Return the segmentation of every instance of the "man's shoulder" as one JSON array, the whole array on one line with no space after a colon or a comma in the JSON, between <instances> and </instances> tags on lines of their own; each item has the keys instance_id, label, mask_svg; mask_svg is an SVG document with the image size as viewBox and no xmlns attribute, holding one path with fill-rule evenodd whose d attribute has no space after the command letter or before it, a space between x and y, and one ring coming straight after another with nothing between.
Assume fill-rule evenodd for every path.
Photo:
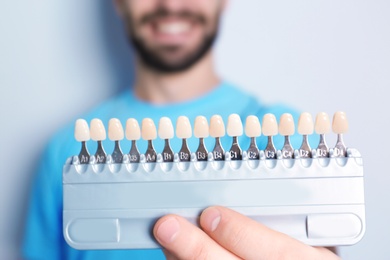
<instances>
[{"instance_id":1,"label":"man's shoulder","mask_svg":"<svg viewBox=\"0 0 390 260\"><path fill-rule=\"evenodd\" d=\"M131 105L132 101L132 97L130 89L122 92L106 99L90 109L86 113L82 113L79 117L83 118L86 120L90 120L96 117L102 118L105 119L106 117L110 117L114 116L116 111L124 111Z\"/></svg>"},{"instance_id":2,"label":"man's shoulder","mask_svg":"<svg viewBox=\"0 0 390 260\"><path fill-rule=\"evenodd\" d=\"M280 118L281 115L285 113L287 113L291 114L294 118L294 119L298 119L295 117L299 116L299 110L291 105L279 103L273 103L275 104L270 104L262 107L262 114L266 114L269 113L274 114L276 118Z\"/></svg>"},{"instance_id":3,"label":"man's shoulder","mask_svg":"<svg viewBox=\"0 0 390 260\"><path fill-rule=\"evenodd\" d=\"M253 93L250 91L236 85L228 82L223 82L223 88L227 93L225 100L228 99L232 107L241 106L247 113L256 115L260 117L268 113L272 113L278 118L284 113L291 113L294 117L299 115L298 109L289 104L281 103L266 103L262 101L258 93Z\"/></svg>"},{"instance_id":4,"label":"man's shoulder","mask_svg":"<svg viewBox=\"0 0 390 260\"><path fill-rule=\"evenodd\" d=\"M252 93L244 88L234 83L227 81L223 81L221 84L221 91L225 92L226 94L227 95L233 98L244 98L256 100L256 96Z\"/></svg>"},{"instance_id":5,"label":"man's shoulder","mask_svg":"<svg viewBox=\"0 0 390 260\"><path fill-rule=\"evenodd\" d=\"M126 105L127 107L130 99L128 91L124 91L114 96L109 98L97 105L88 110L87 112L81 113L69 121L64 123L64 125L57 130L51 137L48 142L46 148L47 153L61 157L67 157L78 153L80 148L80 144L75 140L74 135L74 126L76 119L80 118L85 120L89 122L94 118L100 118L105 124L110 117L115 117L115 111L123 111L127 110Z\"/></svg>"}]
</instances>

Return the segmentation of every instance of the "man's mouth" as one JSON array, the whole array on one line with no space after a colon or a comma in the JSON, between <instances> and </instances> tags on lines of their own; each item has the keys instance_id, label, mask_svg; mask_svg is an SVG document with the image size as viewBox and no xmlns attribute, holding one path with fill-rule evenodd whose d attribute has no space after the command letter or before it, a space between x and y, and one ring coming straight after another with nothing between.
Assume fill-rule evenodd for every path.
<instances>
[{"instance_id":1,"label":"man's mouth","mask_svg":"<svg viewBox=\"0 0 390 260\"><path fill-rule=\"evenodd\" d=\"M153 39L156 44L160 44L166 46L176 46L180 45L187 44L196 39L195 35L199 34L199 27L195 22L188 19L178 18L164 18L162 19L158 19L150 23L150 27Z\"/></svg>"},{"instance_id":2,"label":"man's mouth","mask_svg":"<svg viewBox=\"0 0 390 260\"><path fill-rule=\"evenodd\" d=\"M169 22L164 21L156 24L156 28L157 32L161 34L174 35L186 34L187 33L191 30L191 26L192 27L190 23L186 21L167 21Z\"/></svg>"},{"instance_id":3,"label":"man's mouth","mask_svg":"<svg viewBox=\"0 0 390 260\"><path fill-rule=\"evenodd\" d=\"M145 34L145 37L150 37L151 42L161 47L164 46L179 46L190 45L200 37L201 37L203 31L206 24L206 19L200 14L187 10L182 10L173 12L162 8L150 13L146 14L140 19L139 23Z\"/></svg>"}]
</instances>

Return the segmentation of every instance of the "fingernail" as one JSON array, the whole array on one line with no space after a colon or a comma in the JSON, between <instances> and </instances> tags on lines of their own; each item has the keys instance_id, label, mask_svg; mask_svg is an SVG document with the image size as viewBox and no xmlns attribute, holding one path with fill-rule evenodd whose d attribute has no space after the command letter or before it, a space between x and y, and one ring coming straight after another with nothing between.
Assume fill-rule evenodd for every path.
<instances>
[{"instance_id":1,"label":"fingernail","mask_svg":"<svg viewBox=\"0 0 390 260\"><path fill-rule=\"evenodd\" d=\"M162 222L158 228L156 233L157 239L166 244L173 242L178 233L180 229L180 226L177 220L173 217L166 219L163 223Z\"/></svg>"},{"instance_id":2,"label":"fingernail","mask_svg":"<svg viewBox=\"0 0 390 260\"><path fill-rule=\"evenodd\" d=\"M213 207L209 208L208 208L203 212L202 217L205 224L205 228L212 232L216 230L220 222L221 218L221 214L219 210Z\"/></svg>"}]
</instances>

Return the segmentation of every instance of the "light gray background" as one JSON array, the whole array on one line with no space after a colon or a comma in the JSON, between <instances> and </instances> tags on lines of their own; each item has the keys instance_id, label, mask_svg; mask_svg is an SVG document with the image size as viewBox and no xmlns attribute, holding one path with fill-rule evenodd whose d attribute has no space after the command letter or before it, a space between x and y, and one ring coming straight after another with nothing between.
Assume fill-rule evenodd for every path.
<instances>
[{"instance_id":1,"label":"light gray background","mask_svg":"<svg viewBox=\"0 0 390 260\"><path fill-rule=\"evenodd\" d=\"M350 120L350 131L345 140L348 146L358 148L364 156L367 211L367 231L362 241L354 246L341 248L341 254L346 259L387 259L390 253L389 236L390 193L389 189L390 177L387 158L389 119L389 91L385 91L390 85L390 0L364 0L276 1L232 0L223 21L223 28L216 52L218 69L224 77L242 86L265 102L285 102L313 114L322 111L332 114L338 110L345 110ZM0 171L0 259L18 259L30 184L37 161L48 138L57 129L80 113L131 84L131 56L109 0L25 1L1 1L0 8L0 95L1 141L0 156L2 160ZM335 139L332 134L328 139L333 145Z\"/></svg>"}]
</instances>

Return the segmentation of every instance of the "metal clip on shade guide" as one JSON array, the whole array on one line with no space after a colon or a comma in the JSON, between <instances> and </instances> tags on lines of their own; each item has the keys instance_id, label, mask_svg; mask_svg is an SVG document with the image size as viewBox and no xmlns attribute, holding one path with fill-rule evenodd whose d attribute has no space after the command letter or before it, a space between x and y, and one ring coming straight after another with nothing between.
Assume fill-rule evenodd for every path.
<instances>
[{"instance_id":1,"label":"metal clip on shade guide","mask_svg":"<svg viewBox=\"0 0 390 260\"><path fill-rule=\"evenodd\" d=\"M347 150L343 140L343 134L347 132L348 130L348 123L347 118L345 112L343 112L339 111L334 114L332 127L333 131L333 132L337 134L337 142L333 150L333 157L346 157L347 155Z\"/></svg>"},{"instance_id":2,"label":"metal clip on shade guide","mask_svg":"<svg viewBox=\"0 0 390 260\"><path fill-rule=\"evenodd\" d=\"M294 158L294 150L290 142L290 136L294 134L295 130L295 127L294 120L291 114L286 113L281 116L279 126L279 133L285 138L284 145L281 151L282 158L285 159L290 159Z\"/></svg>"},{"instance_id":3,"label":"metal clip on shade guide","mask_svg":"<svg viewBox=\"0 0 390 260\"><path fill-rule=\"evenodd\" d=\"M250 139L250 144L248 149L247 150L248 159L251 160L258 160L259 158L259 150L256 143L256 137L260 136L261 134L261 128L260 123L258 117L251 115L246 118L245 129L245 133Z\"/></svg>"},{"instance_id":4,"label":"metal clip on shade guide","mask_svg":"<svg viewBox=\"0 0 390 260\"><path fill-rule=\"evenodd\" d=\"M301 147L299 149L299 157L302 158L312 158L312 155L311 148L308 141L308 135L312 134L314 130L314 126L311 114L306 112L305 112L300 115L298 123L298 133L302 135L303 138Z\"/></svg>"},{"instance_id":5,"label":"metal clip on shade guide","mask_svg":"<svg viewBox=\"0 0 390 260\"><path fill-rule=\"evenodd\" d=\"M204 138L207 138L209 135L209 126L206 117L202 116L197 116L195 120L194 127L194 136L199 139L199 144L196 153L195 152L197 161L207 161L208 159L208 152L205 146L204 142Z\"/></svg>"},{"instance_id":6,"label":"metal clip on shade guide","mask_svg":"<svg viewBox=\"0 0 390 260\"><path fill-rule=\"evenodd\" d=\"M91 121L90 131L91 139L95 141L97 141L97 149L95 153L95 162L98 164L102 164L106 163L107 156L102 145L102 141L106 139L106 132L103 124L101 120L96 118Z\"/></svg>"},{"instance_id":7,"label":"metal clip on shade guide","mask_svg":"<svg viewBox=\"0 0 390 260\"><path fill-rule=\"evenodd\" d=\"M179 160L182 161L190 161L191 159L191 153L188 147L187 143L187 139L191 137L192 135L192 131L190 122L188 118L184 116L180 116L177 121L176 128L176 136L181 139L182 139L182 146L180 151L179 152Z\"/></svg>"},{"instance_id":8,"label":"metal clip on shade guide","mask_svg":"<svg viewBox=\"0 0 390 260\"><path fill-rule=\"evenodd\" d=\"M148 146L145 155L146 162L156 162L157 160L157 154L153 146L153 140L157 138L157 133L155 125L152 119L148 118L144 118L142 122L142 129L141 127L142 133L142 138L147 141L148 141Z\"/></svg>"},{"instance_id":9,"label":"metal clip on shade guide","mask_svg":"<svg viewBox=\"0 0 390 260\"><path fill-rule=\"evenodd\" d=\"M277 151L273 143L273 136L277 135L278 133L278 127L277 123L276 118L274 115L269 113L264 115L262 124L263 128L263 135L268 137L268 142L265 151L264 151L266 159L276 159L277 157Z\"/></svg>"},{"instance_id":10,"label":"metal clip on shade guide","mask_svg":"<svg viewBox=\"0 0 390 260\"><path fill-rule=\"evenodd\" d=\"M162 158L164 162L173 162L174 158L174 154L170 146L170 141L168 141L174 137L174 131L173 126L171 120L167 117L161 117L159 123L158 130L158 134L160 138L164 140L165 142L164 148L162 152Z\"/></svg>"},{"instance_id":11,"label":"metal clip on shade guide","mask_svg":"<svg viewBox=\"0 0 390 260\"><path fill-rule=\"evenodd\" d=\"M112 156L113 163L122 163L123 159L123 155L119 142L121 139L122 141L124 137L124 133L122 125L119 119L113 118L109 120L108 133L108 135L110 140L115 142L115 146L111 156Z\"/></svg>"},{"instance_id":12,"label":"metal clip on shade guide","mask_svg":"<svg viewBox=\"0 0 390 260\"><path fill-rule=\"evenodd\" d=\"M221 161L225 160L225 157L224 150L220 142L220 138L224 136L225 134L225 126L221 116L219 115L213 115L210 120L210 136L214 138L215 138L215 144L214 148L212 152L214 161Z\"/></svg>"},{"instance_id":13,"label":"metal clip on shade guide","mask_svg":"<svg viewBox=\"0 0 390 260\"><path fill-rule=\"evenodd\" d=\"M242 160L242 151L239 145L238 138L240 136L243 134L243 127L242 122L239 115L237 114L232 114L228 117L227 130L227 134L233 138L232 145L229 152L230 154L230 159L233 160Z\"/></svg>"},{"instance_id":14,"label":"metal clip on shade guide","mask_svg":"<svg viewBox=\"0 0 390 260\"><path fill-rule=\"evenodd\" d=\"M315 129L316 133L320 135L320 140L316 150L316 154L318 158L324 158L329 157L329 149L326 143L325 137L325 133L326 134L330 132L330 122L328 114L324 112L322 112L317 114L315 124Z\"/></svg>"},{"instance_id":15,"label":"metal clip on shade guide","mask_svg":"<svg viewBox=\"0 0 390 260\"><path fill-rule=\"evenodd\" d=\"M136 141L140 139L141 137L141 133L139 125L137 120L133 118L129 118L126 123L126 138L131 141L131 147L129 153L129 159L130 163L136 163L140 162L140 154L136 144Z\"/></svg>"},{"instance_id":16,"label":"metal clip on shade guide","mask_svg":"<svg viewBox=\"0 0 390 260\"><path fill-rule=\"evenodd\" d=\"M75 124L75 130L74 134L75 138L78 142L81 142L81 150L78 156L79 162L81 164L88 164L90 159L90 155L89 153L86 145L86 141L90 140L90 131L88 125L88 123L83 119L78 119Z\"/></svg>"}]
</instances>

